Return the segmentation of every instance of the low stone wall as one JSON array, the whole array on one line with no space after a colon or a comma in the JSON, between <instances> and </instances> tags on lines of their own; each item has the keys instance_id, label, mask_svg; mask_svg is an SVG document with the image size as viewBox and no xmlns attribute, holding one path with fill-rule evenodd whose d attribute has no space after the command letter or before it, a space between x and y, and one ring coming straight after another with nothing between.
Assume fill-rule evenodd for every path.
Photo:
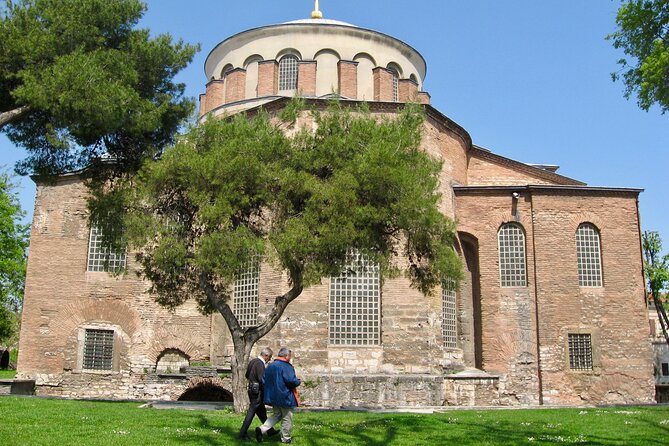
<instances>
[{"instance_id":1,"label":"low stone wall","mask_svg":"<svg viewBox=\"0 0 669 446\"><path fill-rule=\"evenodd\" d=\"M316 374L302 376L302 384L299 389L301 405L305 407L320 407L331 408L354 407L404 407L437 406L441 405L442 399L442 377L430 375L380 375L329 374Z\"/></svg>"},{"instance_id":2,"label":"low stone wall","mask_svg":"<svg viewBox=\"0 0 669 446\"><path fill-rule=\"evenodd\" d=\"M6 380L0 380L0 395L34 395L35 391L35 380L8 379Z\"/></svg>"}]
</instances>

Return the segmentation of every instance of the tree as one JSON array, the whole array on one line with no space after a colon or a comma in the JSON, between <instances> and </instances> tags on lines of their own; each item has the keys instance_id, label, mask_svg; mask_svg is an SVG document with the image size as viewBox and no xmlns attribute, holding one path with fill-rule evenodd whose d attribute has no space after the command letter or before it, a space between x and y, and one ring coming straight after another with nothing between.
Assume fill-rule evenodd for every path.
<instances>
[{"instance_id":1,"label":"tree","mask_svg":"<svg viewBox=\"0 0 669 446\"><path fill-rule=\"evenodd\" d=\"M6 133L12 142L25 148L30 156L16 166L20 173L54 174L86 167L93 173L96 159L112 159L120 161L114 165L131 171L139 167L143 158L154 155L171 142L179 126L192 112L193 102L183 97L184 85L173 82L175 75L190 62L198 47L174 41L169 35L150 36L149 30L135 28L147 7L140 0L6 0L0 8L0 130Z\"/></svg>"},{"instance_id":2,"label":"tree","mask_svg":"<svg viewBox=\"0 0 669 446\"><path fill-rule=\"evenodd\" d=\"M614 81L621 78L626 86L625 97L629 98L636 93L639 107L647 112L653 104L659 105L663 114L669 110L669 0L629 0L622 5L618 12L616 22L619 28L616 32L607 37L612 40L614 48L622 48L625 54L635 59L635 62L629 62L625 57L618 61L622 71L611 74Z\"/></svg>"},{"instance_id":3,"label":"tree","mask_svg":"<svg viewBox=\"0 0 669 446\"><path fill-rule=\"evenodd\" d=\"M28 246L28 225L21 224L20 220L24 215L21 209L9 176L5 174L0 174L0 343L6 343L17 333L17 315L22 307L23 294L27 259L26 250Z\"/></svg>"},{"instance_id":4,"label":"tree","mask_svg":"<svg viewBox=\"0 0 669 446\"><path fill-rule=\"evenodd\" d=\"M644 231L642 239L642 245L644 256L644 271L646 276L647 288L649 293L652 297L665 340L669 346L669 318L665 310L661 295L662 291L666 290L669 285L669 254L661 257L662 247L662 242L659 233L654 231Z\"/></svg>"},{"instance_id":5,"label":"tree","mask_svg":"<svg viewBox=\"0 0 669 446\"><path fill-rule=\"evenodd\" d=\"M462 274L459 260L453 248L454 224L437 209L441 198L437 190L441 164L419 149L423 120L420 106L407 106L397 118L376 119L366 110L351 111L336 102L325 112L304 112L298 100L287 105L279 120L261 112L251 118L242 114L219 120L212 119L193 129L159 160L151 160L122 187L100 194L91 204L92 215L104 215L107 222L120 221L114 215L123 212L123 231L115 231L110 223L105 230L135 247L144 276L150 281L158 303L173 308L194 297L204 313L218 311L226 321L235 347L231 365L235 408L242 410L247 402L243 376L254 344L274 327L288 305L300 295L305 287L342 272L352 249L378 263L384 277L400 274L397 253L409 259L402 269L416 288L427 294L447 278L458 280ZM271 310L255 327L243 328L232 310L231 288L239 271L259 257L287 275L290 288L285 294L277 295ZM310 117L317 126L296 125L298 115Z\"/></svg>"}]
</instances>

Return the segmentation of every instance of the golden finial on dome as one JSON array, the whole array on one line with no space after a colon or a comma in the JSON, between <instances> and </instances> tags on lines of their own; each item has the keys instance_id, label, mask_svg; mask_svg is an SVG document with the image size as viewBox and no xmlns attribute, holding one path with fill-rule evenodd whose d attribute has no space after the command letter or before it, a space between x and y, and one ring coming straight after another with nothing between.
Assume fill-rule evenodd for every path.
<instances>
[{"instance_id":1,"label":"golden finial on dome","mask_svg":"<svg viewBox=\"0 0 669 446\"><path fill-rule=\"evenodd\" d=\"M313 12L312 10L311 17L314 19L321 19L323 18L323 14L322 13L319 9L319 0L315 0L315 8Z\"/></svg>"}]
</instances>

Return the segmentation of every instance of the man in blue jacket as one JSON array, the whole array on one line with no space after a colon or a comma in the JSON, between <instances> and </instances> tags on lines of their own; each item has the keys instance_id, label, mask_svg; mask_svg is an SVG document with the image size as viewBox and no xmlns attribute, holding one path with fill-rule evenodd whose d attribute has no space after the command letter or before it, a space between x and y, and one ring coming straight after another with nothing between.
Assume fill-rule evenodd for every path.
<instances>
[{"instance_id":1,"label":"man in blue jacket","mask_svg":"<svg viewBox=\"0 0 669 446\"><path fill-rule=\"evenodd\" d=\"M263 377L264 403L273 407L273 413L262 425L256 428L256 440L261 443L265 434L277 423L281 420L281 443L292 443L292 419L294 408L298 406L298 402L296 388L301 384L301 380L296 377L295 370L290 362L292 358L292 351L283 346L279 351L275 360L266 369Z\"/></svg>"}]
</instances>

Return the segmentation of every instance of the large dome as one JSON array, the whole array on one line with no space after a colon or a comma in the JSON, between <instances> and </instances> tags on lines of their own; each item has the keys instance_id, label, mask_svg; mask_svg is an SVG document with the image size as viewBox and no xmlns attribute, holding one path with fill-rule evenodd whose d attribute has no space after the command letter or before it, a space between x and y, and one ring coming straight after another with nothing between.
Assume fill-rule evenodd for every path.
<instances>
[{"instance_id":1,"label":"large dome","mask_svg":"<svg viewBox=\"0 0 669 446\"><path fill-rule=\"evenodd\" d=\"M235 34L216 45L206 58L204 69L208 82L206 94L201 97L201 115L214 110L246 108L280 96L324 97L334 94L349 99L372 101L404 102L408 101L429 102L429 96L421 91L427 68L425 60L414 48L400 40L383 33L335 20L312 18L255 28Z\"/></svg>"}]
</instances>

